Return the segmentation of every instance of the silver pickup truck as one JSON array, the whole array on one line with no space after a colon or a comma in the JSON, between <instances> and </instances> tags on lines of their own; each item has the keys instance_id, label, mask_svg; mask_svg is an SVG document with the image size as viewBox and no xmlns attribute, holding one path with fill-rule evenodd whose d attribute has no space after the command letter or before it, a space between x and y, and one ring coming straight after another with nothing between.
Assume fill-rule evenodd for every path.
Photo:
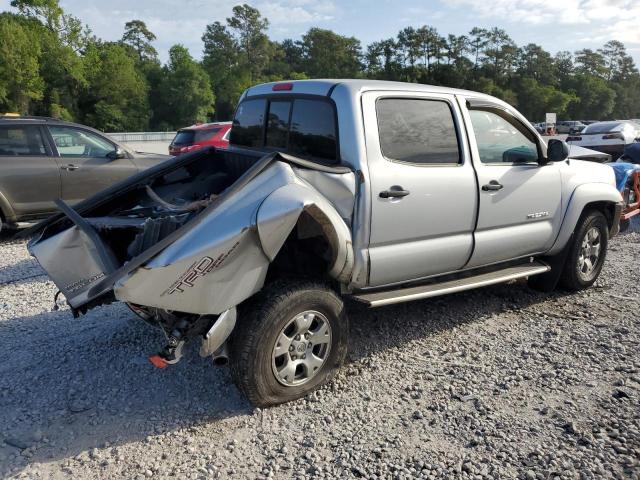
<instances>
[{"instance_id":1,"label":"silver pickup truck","mask_svg":"<svg viewBox=\"0 0 640 480\"><path fill-rule=\"evenodd\" d=\"M76 316L95 306L116 300L125 301L136 314L165 332L169 343L150 360L159 368L179 361L185 341L200 340L200 353L219 364L229 362L238 386L256 406L268 406L300 397L332 378L344 360L348 341L347 299L373 307L431 297L528 277L530 287L549 292L558 285L573 292L593 285L603 267L609 238L618 232L621 202L611 167L570 159L566 143L553 139L547 145L524 117L507 104L484 94L423 85L362 80L314 80L263 84L248 89L241 97L232 125L229 150L209 149L180 156L120 183L73 207L57 200L60 213L30 230L29 248L63 293Z\"/></svg>"}]
</instances>

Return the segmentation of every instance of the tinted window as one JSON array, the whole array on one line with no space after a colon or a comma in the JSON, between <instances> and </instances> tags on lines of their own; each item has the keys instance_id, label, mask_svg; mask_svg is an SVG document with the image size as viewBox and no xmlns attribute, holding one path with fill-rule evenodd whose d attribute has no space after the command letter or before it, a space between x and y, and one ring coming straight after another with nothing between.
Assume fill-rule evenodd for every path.
<instances>
[{"instance_id":1,"label":"tinted window","mask_svg":"<svg viewBox=\"0 0 640 480\"><path fill-rule=\"evenodd\" d=\"M230 143L242 146L255 147L259 147L263 146L263 128L266 103L266 99L258 99L254 100L248 100L244 101L239 105L234 119L230 137Z\"/></svg>"},{"instance_id":2,"label":"tinted window","mask_svg":"<svg viewBox=\"0 0 640 480\"><path fill-rule=\"evenodd\" d=\"M309 156L335 162L337 158L337 135L334 111L330 103L322 101L301 99L296 99L293 106L288 150L294 155Z\"/></svg>"},{"instance_id":3,"label":"tinted window","mask_svg":"<svg viewBox=\"0 0 640 480\"><path fill-rule=\"evenodd\" d=\"M523 126L512 123L496 113L482 110L470 110L470 116L477 144L481 163L524 163L531 162L536 163L538 159L537 145L533 139L526 135Z\"/></svg>"},{"instance_id":4,"label":"tinted window","mask_svg":"<svg viewBox=\"0 0 640 480\"><path fill-rule=\"evenodd\" d=\"M115 150L115 145L104 138L94 133L84 130L69 127L51 126L49 130L54 140L57 150L61 157L98 157L103 158Z\"/></svg>"},{"instance_id":5,"label":"tinted window","mask_svg":"<svg viewBox=\"0 0 640 480\"><path fill-rule=\"evenodd\" d=\"M192 130L182 130L178 131L172 143L175 145L189 145L193 143L195 136L195 132Z\"/></svg>"},{"instance_id":6,"label":"tinted window","mask_svg":"<svg viewBox=\"0 0 640 480\"><path fill-rule=\"evenodd\" d=\"M404 99L382 99L377 102L377 112L380 143L383 154L389 159L416 164L456 164L460 162L460 158L457 135L450 106L445 102L434 100Z\"/></svg>"},{"instance_id":7,"label":"tinted window","mask_svg":"<svg viewBox=\"0 0 640 480\"><path fill-rule=\"evenodd\" d=\"M273 147L279 147L283 148L287 146L287 140L289 124L289 115L291 106L291 102L287 101L270 101L269 111L267 119L266 136L266 146Z\"/></svg>"},{"instance_id":8,"label":"tinted window","mask_svg":"<svg viewBox=\"0 0 640 480\"><path fill-rule=\"evenodd\" d=\"M29 156L46 155L46 151L39 127L3 126L0 129L0 155L9 156Z\"/></svg>"}]
</instances>

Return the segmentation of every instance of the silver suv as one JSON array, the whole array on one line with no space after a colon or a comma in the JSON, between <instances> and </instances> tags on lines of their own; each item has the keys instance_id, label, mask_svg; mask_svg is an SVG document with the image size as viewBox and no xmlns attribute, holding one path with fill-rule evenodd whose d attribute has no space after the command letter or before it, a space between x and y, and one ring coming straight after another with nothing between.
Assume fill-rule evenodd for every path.
<instances>
[{"instance_id":1,"label":"silver suv","mask_svg":"<svg viewBox=\"0 0 640 480\"><path fill-rule=\"evenodd\" d=\"M199 338L201 356L211 356L216 364L230 361L234 380L255 405L266 406L298 398L329 380L343 362L347 348L348 328L345 298L373 307L426 298L528 277L532 288L549 291L558 285L573 292L594 284L604 263L609 238L618 232L621 202L611 167L569 159L567 144L554 139L547 145L525 118L503 101L479 93L423 85L362 80L318 80L264 84L250 88L242 95L233 123L229 150L209 149L184 155L125 181L72 208L58 200L61 213L33 229L29 248L59 287L77 316L94 306L115 300L125 301L137 315L166 332L168 345L150 360L161 369L179 360L186 341Z\"/></svg>"}]
</instances>

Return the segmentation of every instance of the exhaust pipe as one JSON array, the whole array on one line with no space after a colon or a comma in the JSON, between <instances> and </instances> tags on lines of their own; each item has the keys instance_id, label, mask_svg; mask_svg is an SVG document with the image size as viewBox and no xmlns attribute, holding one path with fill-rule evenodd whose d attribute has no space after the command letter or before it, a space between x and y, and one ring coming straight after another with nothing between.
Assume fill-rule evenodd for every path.
<instances>
[{"instance_id":1,"label":"exhaust pipe","mask_svg":"<svg viewBox=\"0 0 640 480\"><path fill-rule=\"evenodd\" d=\"M212 354L212 358L214 366L221 367L228 365L229 361L227 345L226 342Z\"/></svg>"}]
</instances>

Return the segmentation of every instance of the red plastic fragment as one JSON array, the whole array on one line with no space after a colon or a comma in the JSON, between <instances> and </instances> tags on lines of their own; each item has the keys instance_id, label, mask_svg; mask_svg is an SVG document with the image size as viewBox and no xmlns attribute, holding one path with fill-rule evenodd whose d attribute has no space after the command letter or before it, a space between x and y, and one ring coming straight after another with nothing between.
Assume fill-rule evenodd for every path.
<instances>
[{"instance_id":1,"label":"red plastic fragment","mask_svg":"<svg viewBox=\"0 0 640 480\"><path fill-rule=\"evenodd\" d=\"M157 368L162 369L166 368L169 364L159 355L157 354L149 357L149 361Z\"/></svg>"}]
</instances>

